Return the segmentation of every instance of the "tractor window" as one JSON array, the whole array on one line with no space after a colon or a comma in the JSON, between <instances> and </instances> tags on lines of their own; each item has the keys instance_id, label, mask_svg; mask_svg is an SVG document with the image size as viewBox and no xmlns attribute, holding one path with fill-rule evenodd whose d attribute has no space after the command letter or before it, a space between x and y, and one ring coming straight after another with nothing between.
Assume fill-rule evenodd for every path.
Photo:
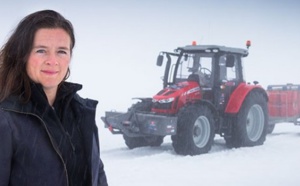
<instances>
[{"instance_id":1,"label":"tractor window","mask_svg":"<svg viewBox=\"0 0 300 186\"><path fill-rule=\"evenodd\" d=\"M185 80L187 79L189 74L190 74L190 70L191 68L192 70L194 61L193 58L190 56L186 58L182 58L182 59L179 66L178 72L176 78L178 79Z\"/></svg>"},{"instance_id":2,"label":"tractor window","mask_svg":"<svg viewBox=\"0 0 300 186\"><path fill-rule=\"evenodd\" d=\"M236 56L232 55L225 55L221 56L219 61L220 71L220 80L230 81L234 81L238 79L238 67L237 63Z\"/></svg>"},{"instance_id":3,"label":"tractor window","mask_svg":"<svg viewBox=\"0 0 300 186\"><path fill-rule=\"evenodd\" d=\"M188 76L198 69L199 65L197 65L194 54L184 54L180 61L177 71L176 76L175 82L186 81L188 78Z\"/></svg>"},{"instance_id":4,"label":"tractor window","mask_svg":"<svg viewBox=\"0 0 300 186\"><path fill-rule=\"evenodd\" d=\"M199 81L200 85L207 85L211 84L212 63L212 55L202 54L186 54L182 59L178 68L178 71L176 77L176 82L187 80L188 76L192 74L197 74L199 77Z\"/></svg>"},{"instance_id":5,"label":"tractor window","mask_svg":"<svg viewBox=\"0 0 300 186\"><path fill-rule=\"evenodd\" d=\"M198 73L200 80L200 85L206 86L210 86L212 83L212 62L213 58L211 57L200 57L199 62L200 66L199 67Z\"/></svg>"}]
</instances>

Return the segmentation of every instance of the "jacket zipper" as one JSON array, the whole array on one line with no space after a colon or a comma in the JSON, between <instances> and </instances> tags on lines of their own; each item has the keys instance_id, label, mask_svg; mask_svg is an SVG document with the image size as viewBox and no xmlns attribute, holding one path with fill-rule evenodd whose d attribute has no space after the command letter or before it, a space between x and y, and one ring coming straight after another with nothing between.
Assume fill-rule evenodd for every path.
<instances>
[{"instance_id":1,"label":"jacket zipper","mask_svg":"<svg viewBox=\"0 0 300 186\"><path fill-rule=\"evenodd\" d=\"M55 151L57 153L61 160L63 164L67 180L66 179L67 183L67 186L69 186L69 181L66 165L62 157L62 156L54 143L50 133L47 128L45 123L38 115L31 113L22 112L14 110L2 108L4 110L13 112L23 114L31 115L38 118L42 123L46 131L48 136Z\"/></svg>"}]
</instances>

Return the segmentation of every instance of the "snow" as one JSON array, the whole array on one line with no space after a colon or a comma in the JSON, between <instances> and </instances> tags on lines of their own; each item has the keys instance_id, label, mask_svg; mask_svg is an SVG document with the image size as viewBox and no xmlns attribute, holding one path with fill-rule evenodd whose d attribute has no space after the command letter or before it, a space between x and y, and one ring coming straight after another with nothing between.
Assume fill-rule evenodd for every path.
<instances>
[{"instance_id":1,"label":"snow","mask_svg":"<svg viewBox=\"0 0 300 186\"><path fill-rule=\"evenodd\" d=\"M296 126L290 123L277 124L272 134L268 135L264 145L253 147L246 147L234 149L228 149L223 138L216 136L214 145L209 153L196 156L185 156L177 155L173 150L170 137L166 137L161 147L143 147L130 150L127 148L121 135L112 135L108 130L104 129L104 124L98 121L100 135L101 157L105 165L105 169L110 186L197 186L204 185L208 186L212 185L245 186L299 186L300 182L299 172L300 166L300 126Z\"/></svg>"}]
</instances>

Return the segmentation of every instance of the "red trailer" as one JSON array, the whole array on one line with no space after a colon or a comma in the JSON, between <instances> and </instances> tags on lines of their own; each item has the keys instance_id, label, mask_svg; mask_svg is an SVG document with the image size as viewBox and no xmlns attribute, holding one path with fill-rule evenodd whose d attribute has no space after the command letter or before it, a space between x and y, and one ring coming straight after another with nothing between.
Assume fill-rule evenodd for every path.
<instances>
[{"instance_id":1,"label":"red trailer","mask_svg":"<svg viewBox=\"0 0 300 186\"><path fill-rule=\"evenodd\" d=\"M288 122L293 123L296 125L300 125L300 85L288 84L284 85L270 85L267 87L267 91L269 99L268 105L269 113L269 131L267 132L271 133L274 129L276 123Z\"/></svg>"}]
</instances>

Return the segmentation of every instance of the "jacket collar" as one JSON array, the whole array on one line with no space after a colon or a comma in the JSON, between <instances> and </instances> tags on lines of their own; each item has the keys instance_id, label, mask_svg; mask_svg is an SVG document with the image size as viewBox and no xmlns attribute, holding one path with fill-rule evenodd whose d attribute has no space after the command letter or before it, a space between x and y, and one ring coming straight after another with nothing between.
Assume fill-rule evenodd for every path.
<instances>
[{"instance_id":1,"label":"jacket collar","mask_svg":"<svg viewBox=\"0 0 300 186\"><path fill-rule=\"evenodd\" d=\"M26 113L30 112L34 112L34 113L38 111L43 112L46 108L51 108L49 104L48 103L47 98L40 84L32 83L31 85L31 89L32 93L30 101L25 103L23 102L21 97L19 96L12 95L7 98L7 99L0 103L1 108L18 111L18 112L22 112ZM82 89L82 85L74 83L67 82L63 82L59 87L55 101L62 99L67 96L69 95L76 94L76 92Z\"/></svg>"}]
</instances>

